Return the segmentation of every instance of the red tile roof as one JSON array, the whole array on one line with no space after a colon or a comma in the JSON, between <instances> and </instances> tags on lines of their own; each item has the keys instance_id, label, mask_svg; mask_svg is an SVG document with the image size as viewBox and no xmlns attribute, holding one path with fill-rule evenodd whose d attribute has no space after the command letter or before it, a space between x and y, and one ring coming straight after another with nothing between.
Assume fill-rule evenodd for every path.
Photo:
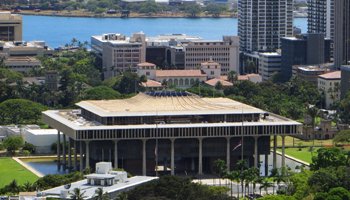
<instances>
[{"instance_id":1,"label":"red tile roof","mask_svg":"<svg viewBox=\"0 0 350 200\"><path fill-rule=\"evenodd\" d=\"M328 73L326 73L318 76L321 78L324 79L341 79L341 71L336 71Z\"/></svg>"},{"instance_id":2,"label":"red tile roof","mask_svg":"<svg viewBox=\"0 0 350 200\"><path fill-rule=\"evenodd\" d=\"M215 79L211 79L205 82L207 84L214 87L218 82L221 82L222 86L226 87L231 86L232 86L234 85L230 82L220 79L214 78Z\"/></svg>"},{"instance_id":3,"label":"red tile roof","mask_svg":"<svg viewBox=\"0 0 350 200\"><path fill-rule=\"evenodd\" d=\"M144 87L162 87L162 84L159 82L152 80L148 79L147 82L143 82L140 84Z\"/></svg>"},{"instance_id":4,"label":"red tile roof","mask_svg":"<svg viewBox=\"0 0 350 200\"><path fill-rule=\"evenodd\" d=\"M151 67L155 66L155 64L147 62L142 62L144 63L140 63L136 65L140 67L145 67L150 66Z\"/></svg>"}]
</instances>

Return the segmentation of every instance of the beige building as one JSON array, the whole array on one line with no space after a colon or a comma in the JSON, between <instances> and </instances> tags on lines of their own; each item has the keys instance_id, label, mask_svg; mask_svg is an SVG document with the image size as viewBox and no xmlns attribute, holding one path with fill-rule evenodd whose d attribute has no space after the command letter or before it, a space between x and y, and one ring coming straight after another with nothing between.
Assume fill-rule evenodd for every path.
<instances>
[{"instance_id":1,"label":"beige building","mask_svg":"<svg viewBox=\"0 0 350 200\"><path fill-rule=\"evenodd\" d=\"M31 42L20 41L0 42L0 56L4 57L19 56L35 56L52 55L53 53L53 49L49 48L44 41L29 41Z\"/></svg>"},{"instance_id":2,"label":"beige building","mask_svg":"<svg viewBox=\"0 0 350 200\"><path fill-rule=\"evenodd\" d=\"M137 72L139 76L143 75L147 77L148 81L145 83L143 83L143 86L148 88L161 87L158 85L162 85L173 86L179 88L188 88L192 86L197 82L204 82L211 79L221 79L220 72L221 74L221 65L211 60L206 62L201 63L200 69L178 70L157 70L156 65L147 62L138 64L138 68Z\"/></svg>"},{"instance_id":3,"label":"beige building","mask_svg":"<svg viewBox=\"0 0 350 200\"><path fill-rule=\"evenodd\" d=\"M21 41L22 39L22 18L20 15L12 14L9 12L0 12L0 41Z\"/></svg>"},{"instance_id":4,"label":"beige building","mask_svg":"<svg viewBox=\"0 0 350 200\"><path fill-rule=\"evenodd\" d=\"M134 33L131 37L127 37L121 34L107 34L96 36L91 36L91 44L92 50L101 56L104 75L105 79L116 76L117 75L128 70L135 72L137 71L137 64L140 63L145 62L146 52L146 41L144 33Z\"/></svg>"},{"instance_id":5,"label":"beige building","mask_svg":"<svg viewBox=\"0 0 350 200\"><path fill-rule=\"evenodd\" d=\"M230 71L234 71L238 73L239 71L239 38L236 36L223 36L223 40L212 41L204 40L198 40L190 41L185 47L185 69L200 69L201 63L205 62L211 58L216 62L221 65L221 74L226 75Z\"/></svg>"},{"instance_id":6,"label":"beige building","mask_svg":"<svg viewBox=\"0 0 350 200\"><path fill-rule=\"evenodd\" d=\"M322 91L324 93L325 97L325 103L327 108L328 108L334 104L334 102L338 101L340 98L340 89L341 75L341 71L336 71L332 72L321 75L318 76L318 89Z\"/></svg>"},{"instance_id":7,"label":"beige building","mask_svg":"<svg viewBox=\"0 0 350 200\"><path fill-rule=\"evenodd\" d=\"M22 57L15 56L17 57L11 57L7 58L4 62L5 67L14 71L21 72L28 72L34 69L38 69L41 67L41 63L37 58L33 57L21 56Z\"/></svg>"}]
</instances>

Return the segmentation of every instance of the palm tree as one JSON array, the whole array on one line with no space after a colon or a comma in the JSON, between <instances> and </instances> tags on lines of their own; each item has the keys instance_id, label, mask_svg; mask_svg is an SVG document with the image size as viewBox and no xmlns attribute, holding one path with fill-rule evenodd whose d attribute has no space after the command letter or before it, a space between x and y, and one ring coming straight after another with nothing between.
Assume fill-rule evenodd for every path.
<instances>
[{"instance_id":1,"label":"palm tree","mask_svg":"<svg viewBox=\"0 0 350 200\"><path fill-rule=\"evenodd\" d=\"M265 194L268 194L268 187L274 187L273 183L269 182L267 178L266 178L262 179L262 180L260 184L259 191L260 189L260 195L261 193L261 189L264 188L265 192Z\"/></svg>"},{"instance_id":2,"label":"palm tree","mask_svg":"<svg viewBox=\"0 0 350 200\"><path fill-rule=\"evenodd\" d=\"M237 79L238 77L236 72L234 71L230 71L227 76L228 81L232 82L232 83L236 81L237 81Z\"/></svg>"},{"instance_id":3,"label":"palm tree","mask_svg":"<svg viewBox=\"0 0 350 200\"><path fill-rule=\"evenodd\" d=\"M231 171L226 174L226 178L228 178L231 182L232 185L232 181L233 182L236 182L237 184L237 197L239 200L240 192L239 188L240 178L240 171ZM231 187L231 195L232 193L232 186Z\"/></svg>"},{"instance_id":4,"label":"palm tree","mask_svg":"<svg viewBox=\"0 0 350 200\"><path fill-rule=\"evenodd\" d=\"M313 144L312 146L314 147L315 138L315 134L314 132L316 121L315 123L315 118L318 116L319 112L318 108L316 106L312 105L308 105L307 108L307 112L308 114L311 118L312 119L311 123L313 130L312 128L313 132Z\"/></svg>"},{"instance_id":5,"label":"palm tree","mask_svg":"<svg viewBox=\"0 0 350 200\"><path fill-rule=\"evenodd\" d=\"M23 189L26 193L27 192L33 191L33 184L31 184L31 183L27 181L27 183L26 181L23 185Z\"/></svg>"},{"instance_id":6,"label":"palm tree","mask_svg":"<svg viewBox=\"0 0 350 200\"><path fill-rule=\"evenodd\" d=\"M224 160L220 159L219 159L215 161L214 162L214 166L215 166L214 170L215 172L219 177L220 178L219 181L220 187L221 185L221 180L225 175L226 173L227 175L227 166Z\"/></svg>"},{"instance_id":7,"label":"palm tree","mask_svg":"<svg viewBox=\"0 0 350 200\"><path fill-rule=\"evenodd\" d=\"M128 196L127 193L123 192L119 194L117 198L117 200L128 200Z\"/></svg>"},{"instance_id":8,"label":"palm tree","mask_svg":"<svg viewBox=\"0 0 350 200\"><path fill-rule=\"evenodd\" d=\"M79 188L74 188L73 193L70 193L71 197L72 200L85 200L83 199L87 197L85 196L84 195L86 191L82 192L81 191Z\"/></svg>"},{"instance_id":9,"label":"palm tree","mask_svg":"<svg viewBox=\"0 0 350 200\"><path fill-rule=\"evenodd\" d=\"M94 199L97 200L108 200L110 199L107 193L103 193L103 188L99 188L95 190L95 192Z\"/></svg>"}]
</instances>

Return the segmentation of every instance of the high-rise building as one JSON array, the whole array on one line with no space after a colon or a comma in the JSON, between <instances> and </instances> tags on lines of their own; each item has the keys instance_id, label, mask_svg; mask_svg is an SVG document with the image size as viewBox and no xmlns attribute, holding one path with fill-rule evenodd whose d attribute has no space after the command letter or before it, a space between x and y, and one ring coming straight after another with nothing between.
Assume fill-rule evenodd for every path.
<instances>
[{"instance_id":1,"label":"high-rise building","mask_svg":"<svg viewBox=\"0 0 350 200\"><path fill-rule=\"evenodd\" d=\"M281 51L282 55L281 60L281 72L284 80L288 80L292 75L293 65L305 65L307 64L312 65L316 65L330 62L330 39L325 39L322 33L313 33L311 34L306 34L296 37L286 37L281 39Z\"/></svg>"},{"instance_id":2,"label":"high-rise building","mask_svg":"<svg viewBox=\"0 0 350 200\"><path fill-rule=\"evenodd\" d=\"M130 38L125 36L121 34L107 34L96 36L91 36L91 45L92 49L96 54L102 58L102 65L105 79L113 77L123 72L130 70L136 72L137 68L137 64L145 62L146 54L146 39L144 33L134 33Z\"/></svg>"},{"instance_id":3,"label":"high-rise building","mask_svg":"<svg viewBox=\"0 0 350 200\"><path fill-rule=\"evenodd\" d=\"M334 33L334 0L308 0L308 33L324 33L327 38L333 39Z\"/></svg>"},{"instance_id":4,"label":"high-rise building","mask_svg":"<svg viewBox=\"0 0 350 200\"><path fill-rule=\"evenodd\" d=\"M21 41L22 39L22 17L19 15L12 14L9 12L0 12L0 41Z\"/></svg>"},{"instance_id":5,"label":"high-rise building","mask_svg":"<svg viewBox=\"0 0 350 200\"><path fill-rule=\"evenodd\" d=\"M223 40L202 40L190 41L185 47L185 69L197 69L201 67L201 63L205 62L210 59L220 64L221 66L221 74L226 75L231 71L239 72L239 38L236 36L223 36Z\"/></svg>"},{"instance_id":6,"label":"high-rise building","mask_svg":"<svg viewBox=\"0 0 350 200\"><path fill-rule=\"evenodd\" d=\"M240 49L242 52L265 51L273 51L280 48L280 38L294 35L293 34L293 0L239 0L239 10L238 33L240 37Z\"/></svg>"},{"instance_id":7,"label":"high-rise building","mask_svg":"<svg viewBox=\"0 0 350 200\"><path fill-rule=\"evenodd\" d=\"M334 45L334 61L335 65L338 69L342 66L340 65L345 65L349 64L350 58L350 1L348 0L336 0L334 6L335 4L335 24Z\"/></svg>"}]
</instances>

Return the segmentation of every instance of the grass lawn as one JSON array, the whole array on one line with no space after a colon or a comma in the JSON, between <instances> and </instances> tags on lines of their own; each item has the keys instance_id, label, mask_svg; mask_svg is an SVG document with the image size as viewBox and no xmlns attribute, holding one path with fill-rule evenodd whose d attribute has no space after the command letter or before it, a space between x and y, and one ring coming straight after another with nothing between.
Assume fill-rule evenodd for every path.
<instances>
[{"instance_id":1,"label":"grass lawn","mask_svg":"<svg viewBox=\"0 0 350 200\"><path fill-rule=\"evenodd\" d=\"M29 171L21 165L11 158L0 158L0 188L1 188L9 183L14 179L16 179L19 184L23 184L28 181L32 183L38 179L36 175Z\"/></svg>"},{"instance_id":2,"label":"grass lawn","mask_svg":"<svg viewBox=\"0 0 350 200\"><path fill-rule=\"evenodd\" d=\"M314 141L310 140L307 141L296 138L294 138L294 143L293 141L293 137L289 136L286 136L285 139L285 145L289 147L295 146L293 147L298 147L299 143L302 146L312 146ZM332 146L333 144L332 138L328 140L315 140L315 146ZM281 137L277 137L277 144L279 147L282 146L282 139ZM273 147L273 137L271 137L271 147Z\"/></svg>"},{"instance_id":3,"label":"grass lawn","mask_svg":"<svg viewBox=\"0 0 350 200\"><path fill-rule=\"evenodd\" d=\"M312 161L312 156L318 155L317 154L317 150L320 148L314 148L313 152L308 151L311 149L307 148L301 148L301 151L299 151L299 148L286 148L285 150L287 155L291 156L300 160L304 161L308 163L311 163ZM278 150L281 151L281 149Z\"/></svg>"}]
</instances>

